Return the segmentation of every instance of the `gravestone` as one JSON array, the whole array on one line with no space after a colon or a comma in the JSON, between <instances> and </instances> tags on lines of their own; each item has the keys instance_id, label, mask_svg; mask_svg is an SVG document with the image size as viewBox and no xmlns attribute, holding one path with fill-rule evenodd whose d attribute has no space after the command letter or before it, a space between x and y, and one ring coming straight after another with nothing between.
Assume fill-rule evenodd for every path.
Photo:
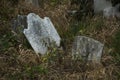
<instances>
[{"instance_id":1,"label":"gravestone","mask_svg":"<svg viewBox=\"0 0 120 80\"><path fill-rule=\"evenodd\" d=\"M40 6L39 2L40 4L40 0L25 0L26 3L31 4L34 6L39 7Z\"/></svg>"},{"instance_id":2,"label":"gravestone","mask_svg":"<svg viewBox=\"0 0 120 80\"><path fill-rule=\"evenodd\" d=\"M23 33L24 33L29 42L34 50L38 55L38 53L45 54L47 52L48 48L48 47L52 47L52 45L56 47L59 47L60 45L60 41L61 39L56 30L50 19L47 17L46 17L43 19L41 18L37 15L33 13L29 13L31 14L28 14L27 19L27 29L24 29Z\"/></svg>"},{"instance_id":3,"label":"gravestone","mask_svg":"<svg viewBox=\"0 0 120 80\"><path fill-rule=\"evenodd\" d=\"M120 10L120 4L115 5L117 6L105 8L103 11L103 16L107 18L112 18L113 17L120 18L120 13L119 8Z\"/></svg>"},{"instance_id":4,"label":"gravestone","mask_svg":"<svg viewBox=\"0 0 120 80\"><path fill-rule=\"evenodd\" d=\"M94 0L94 13L102 13L102 12L105 8L112 7L112 3L108 0Z\"/></svg>"},{"instance_id":5,"label":"gravestone","mask_svg":"<svg viewBox=\"0 0 120 80\"><path fill-rule=\"evenodd\" d=\"M27 28L27 20L25 19L27 19L26 15L18 15L16 20L13 20L12 26L13 30L17 33L23 31L24 28Z\"/></svg>"},{"instance_id":6,"label":"gravestone","mask_svg":"<svg viewBox=\"0 0 120 80\"><path fill-rule=\"evenodd\" d=\"M102 54L103 48L104 45L98 41L88 37L84 36L77 36L76 35L75 40L72 47L72 55L73 59L77 60L75 59L81 59L87 62L87 61L91 61L95 63L100 63L101 58Z\"/></svg>"}]
</instances>

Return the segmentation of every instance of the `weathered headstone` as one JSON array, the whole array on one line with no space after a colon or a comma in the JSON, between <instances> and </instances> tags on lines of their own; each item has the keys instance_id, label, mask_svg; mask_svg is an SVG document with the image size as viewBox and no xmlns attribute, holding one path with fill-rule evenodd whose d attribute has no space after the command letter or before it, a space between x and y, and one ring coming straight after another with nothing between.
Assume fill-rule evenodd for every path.
<instances>
[{"instance_id":1,"label":"weathered headstone","mask_svg":"<svg viewBox=\"0 0 120 80\"><path fill-rule=\"evenodd\" d=\"M103 11L103 16L107 18L115 17L120 18L120 13L119 8L120 10L120 4L115 5L117 6L105 8Z\"/></svg>"},{"instance_id":2,"label":"weathered headstone","mask_svg":"<svg viewBox=\"0 0 120 80\"><path fill-rule=\"evenodd\" d=\"M79 59L79 58L85 61L91 61L95 63L100 63L102 53L103 49L103 47L104 45L98 41L88 37L82 36L78 36L74 38L76 39L75 40L72 47L72 55L73 59Z\"/></svg>"},{"instance_id":3,"label":"weathered headstone","mask_svg":"<svg viewBox=\"0 0 120 80\"><path fill-rule=\"evenodd\" d=\"M50 45L60 46L60 41L61 39L56 30L54 27L54 26L48 17L46 17L43 19L41 18L37 15L33 13L29 13L31 14L28 14L27 18L27 22L28 28L23 31L26 37L34 50L38 55L38 53L45 54L47 51L49 46L50 47L52 46Z\"/></svg>"},{"instance_id":4,"label":"weathered headstone","mask_svg":"<svg viewBox=\"0 0 120 80\"><path fill-rule=\"evenodd\" d=\"M113 6L112 5L112 3L110 1L106 0L94 0L94 13L101 13L105 8Z\"/></svg>"},{"instance_id":5,"label":"weathered headstone","mask_svg":"<svg viewBox=\"0 0 120 80\"><path fill-rule=\"evenodd\" d=\"M33 5L34 6L39 7L40 6L39 1L41 0L25 0L25 2Z\"/></svg>"},{"instance_id":6,"label":"weathered headstone","mask_svg":"<svg viewBox=\"0 0 120 80\"><path fill-rule=\"evenodd\" d=\"M27 19L26 15L18 15L16 20L13 21L13 25L12 26L13 30L17 33L22 32L24 28L27 28L27 24L26 20L27 22L26 17Z\"/></svg>"}]
</instances>

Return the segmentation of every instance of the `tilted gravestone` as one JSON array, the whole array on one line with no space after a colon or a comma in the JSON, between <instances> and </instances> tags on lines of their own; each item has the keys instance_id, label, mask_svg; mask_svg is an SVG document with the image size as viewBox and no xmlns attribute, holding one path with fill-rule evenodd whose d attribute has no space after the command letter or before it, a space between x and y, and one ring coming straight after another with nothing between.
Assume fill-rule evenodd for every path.
<instances>
[{"instance_id":1,"label":"tilted gravestone","mask_svg":"<svg viewBox=\"0 0 120 80\"><path fill-rule=\"evenodd\" d=\"M45 54L47 51L49 46L50 48L53 44L56 48L56 46L59 47L60 45L60 41L61 39L56 30L54 26L48 17L46 17L43 19L41 18L37 15L33 13L29 13L31 14L28 14L27 19L27 29L24 29L23 33L24 33L29 42L34 50L38 55L38 53Z\"/></svg>"},{"instance_id":2,"label":"tilted gravestone","mask_svg":"<svg viewBox=\"0 0 120 80\"><path fill-rule=\"evenodd\" d=\"M37 15L33 13L31 13L27 15L19 15L17 18L17 20L14 20L13 26L13 30L17 33L17 35L25 33L24 34L24 35L19 36L20 38L24 36L25 35L24 39L26 37L28 41L38 56L38 53L43 54L45 54L48 50L49 47L59 47L60 45L60 41L61 39L54 26L51 21L48 17L46 17L43 19L41 18Z\"/></svg>"},{"instance_id":3,"label":"tilted gravestone","mask_svg":"<svg viewBox=\"0 0 120 80\"><path fill-rule=\"evenodd\" d=\"M72 55L73 59L81 59L85 61L91 61L95 63L100 63L102 53L103 49L103 47L104 45L98 41L88 37L82 36L79 36L75 37L75 40L72 47Z\"/></svg>"}]
</instances>

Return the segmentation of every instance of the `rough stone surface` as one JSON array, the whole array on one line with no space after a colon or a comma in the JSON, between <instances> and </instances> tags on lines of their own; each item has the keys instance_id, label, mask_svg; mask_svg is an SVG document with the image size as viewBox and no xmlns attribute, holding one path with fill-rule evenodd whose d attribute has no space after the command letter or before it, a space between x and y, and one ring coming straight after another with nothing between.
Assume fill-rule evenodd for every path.
<instances>
[{"instance_id":1,"label":"rough stone surface","mask_svg":"<svg viewBox=\"0 0 120 80\"><path fill-rule=\"evenodd\" d=\"M38 55L38 53L45 54L47 52L48 48L49 47L53 46L51 45L60 46L60 40L61 40L55 28L54 27L54 26L48 17L46 17L43 19L41 18L37 15L33 13L30 13L27 17L27 22L28 28L26 29L24 29L23 33L24 33L29 42L34 50Z\"/></svg>"},{"instance_id":2,"label":"rough stone surface","mask_svg":"<svg viewBox=\"0 0 120 80\"><path fill-rule=\"evenodd\" d=\"M98 41L95 40L91 38L83 36L77 36L75 39L75 40L72 47L72 53L73 59L74 59L78 58L76 59L81 58L86 61L91 61L95 63L100 63L102 53L103 49L103 47L104 45Z\"/></svg>"},{"instance_id":3,"label":"rough stone surface","mask_svg":"<svg viewBox=\"0 0 120 80\"><path fill-rule=\"evenodd\" d=\"M112 3L110 1L106 0L94 0L94 13L102 13L102 12L105 8L112 7Z\"/></svg>"}]
</instances>

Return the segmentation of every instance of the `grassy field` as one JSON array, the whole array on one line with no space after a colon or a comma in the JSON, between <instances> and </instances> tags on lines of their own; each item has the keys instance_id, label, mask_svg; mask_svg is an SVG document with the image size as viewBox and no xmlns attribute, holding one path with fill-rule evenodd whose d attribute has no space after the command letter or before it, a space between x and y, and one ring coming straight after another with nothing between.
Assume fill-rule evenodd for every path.
<instances>
[{"instance_id":1,"label":"grassy field","mask_svg":"<svg viewBox=\"0 0 120 80\"><path fill-rule=\"evenodd\" d=\"M42 8L36 8L33 6L27 5L21 1L16 5L12 5L14 4L9 1L5 0L1 0L0 5L0 36L0 80L120 80L120 21L116 19L112 18L110 19L106 19L101 16L97 15L93 16L92 18L88 16L84 20L78 21L72 16L68 16L66 12L70 7L70 6L69 2L65 1L61 3L57 2L54 0L49 3L46 2L44 5L44 9ZM55 26L58 32L62 39L63 50L60 50L56 48L51 48L45 56L37 56L25 38L22 34L15 35L12 30L11 22L13 18L16 18L18 14L27 14L31 12L34 12L42 17L46 16L50 17L51 20ZM95 64L89 63L83 66L83 62L78 60L72 60L71 57L71 53L72 43L76 35L82 35L90 37L95 39L99 41L105 45L101 61L101 64Z\"/></svg>"}]
</instances>

